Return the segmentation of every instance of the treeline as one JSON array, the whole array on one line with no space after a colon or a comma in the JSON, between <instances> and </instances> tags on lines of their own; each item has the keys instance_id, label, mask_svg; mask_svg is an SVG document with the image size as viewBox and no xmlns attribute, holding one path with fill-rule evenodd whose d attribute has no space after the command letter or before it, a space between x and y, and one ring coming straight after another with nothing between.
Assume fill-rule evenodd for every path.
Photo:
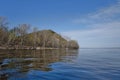
<instances>
[{"instance_id":1,"label":"treeline","mask_svg":"<svg viewBox=\"0 0 120 80\"><path fill-rule=\"evenodd\" d=\"M0 18L0 49L4 48L3 49L9 48L7 49L33 49L48 48L67 48L78 49L79 47L78 43L76 42L78 41L72 40L68 40L64 38L59 34L58 34L55 32L51 30L44 30L38 31L38 29L36 28L31 29L31 26L28 24L20 24L10 29L9 28L8 23L6 19L7 18L1 17Z\"/></svg>"}]
</instances>

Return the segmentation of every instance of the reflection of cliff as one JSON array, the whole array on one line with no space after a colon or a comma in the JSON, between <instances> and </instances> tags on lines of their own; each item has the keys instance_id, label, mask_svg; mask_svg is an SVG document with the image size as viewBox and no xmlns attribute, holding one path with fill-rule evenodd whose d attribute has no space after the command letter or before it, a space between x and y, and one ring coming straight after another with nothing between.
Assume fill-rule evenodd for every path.
<instances>
[{"instance_id":1,"label":"reflection of cliff","mask_svg":"<svg viewBox=\"0 0 120 80\"><path fill-rule=\"evenodd\" d=\"M13 69L17 71L15 72L27 72L34 69L35 70L50 71L53 69L50 66L51 63L62 61L71 61L68 59L73 59L70 57L75 57L77 56L77 52L72 50L68 50L64 49L66 50L21 50L11 51L13 50L9 51L4 51L2 50L0 54L0 71L3 71L3 72L0 73L1 75L1 73L7 73L7 71L5 72L4 71L3 69Z\"/></svg>"}]
</instances>

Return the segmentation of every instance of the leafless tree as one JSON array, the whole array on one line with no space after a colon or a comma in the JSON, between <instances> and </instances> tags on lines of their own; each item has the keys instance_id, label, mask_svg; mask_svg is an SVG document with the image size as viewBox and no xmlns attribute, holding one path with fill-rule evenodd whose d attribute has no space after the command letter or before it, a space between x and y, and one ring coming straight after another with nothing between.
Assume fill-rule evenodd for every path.
<instances>
[{"instance_id":1,"label":"leafless tree","mask_svg":"<svg viewBox=\"0 0 120 80\"><path fill-rule=\"evenodd\" d=\"M23 43L25 39L26 35L26 33L27 35L30 28L30 25L26 24L20 24L19 26L18 24L18 29L19 35L21 39L21 44L20 42L21 46L25 45Z\"/></svg>"},{"instance_id":2,"label":"leafless tree","mask_svg":"<svg viewBox=\"0 0 120 80\"><path fill-rule=\"evenodd\" d=\"M7 40L8 36L8 23L6 18L4 17L0 17L0 45L6 44L6 42L8 39Z\"/></svg>"},{"instance_id":3,"label":"leafless tree","mask_svg":"<svg viewBox=\"0 0 120 80\"><path fill-rule=\"evenodd\" d=\"M36 47L37 40L38 36L37 34L38 28L36 27L33 28L34 40L34 47Z\"/></svg>"}]
</instances>

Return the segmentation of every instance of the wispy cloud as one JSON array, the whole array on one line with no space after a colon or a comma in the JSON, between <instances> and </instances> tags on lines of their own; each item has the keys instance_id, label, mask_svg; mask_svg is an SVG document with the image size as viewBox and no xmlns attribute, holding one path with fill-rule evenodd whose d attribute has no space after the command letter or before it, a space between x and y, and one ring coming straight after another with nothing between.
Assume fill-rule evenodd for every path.
<instances>
[{"instance_id":1,"label":"wispy cloud","mask_svg":"<svg viewBox=\"0 0 120 80\"><path fill-rule=\"evenodd\" d=\"M74 23L81 24L89 24L98 23L102 23L111 22L116 19L116 20L120 20L120 1L117 2L117 3L108 7L106 7L97 11L93 13L90 13L85 16L82 18L73 20Z\"/></svg>"},{"instance_id":2,"label":"wispy cloud","mask_svg":"<svg viewBox=\"0 0 120 80\"><path fill-rule=\"evenodd\" d=\"M79 41L79 44L84 47L116 47L114 46L118 47L119 46L120 48L120 34L119 36L120 32L120 0L117 0L119 1L115 4L110 6L97 11L93 13L91 13L87 15L82 18L78 19L76 19L72 22L75 24L83 24L87 26L87 29L77 30L70 31L66 32L63 32L63 34L68 36Z\"/></svg>"}]
</instances>

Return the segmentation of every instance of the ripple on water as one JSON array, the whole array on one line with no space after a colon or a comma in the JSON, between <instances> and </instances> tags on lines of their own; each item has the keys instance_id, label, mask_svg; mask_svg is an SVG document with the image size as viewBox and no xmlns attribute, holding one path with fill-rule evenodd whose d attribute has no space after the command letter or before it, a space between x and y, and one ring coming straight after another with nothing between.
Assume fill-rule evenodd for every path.
<instances>
[{"instance_id":1,"label":"ripple on water","mask_svg":"<svg viewBox=\"0 0 120 80\"><path fill-rule=\"evenodd\" d=\"M5 55L0 55L1 56L0 60L1 60L0 62L4 63L4 65L7 65L3 68L0 68L0 75L3 73L7 73L8 75L8 80L120 80L120 50L116 49L82 49L79 51L72 50L68 51L59 51L54 50L43 52L45 51L31 51L25 52L25 50L23 54L23 52L19 51L14 52L14 55L8 53L7 54L8 50ZM27 55L25 54L24 53L27 53ZM5 54L5 51L4 52Z\"/></svg>"}]
</instances>

